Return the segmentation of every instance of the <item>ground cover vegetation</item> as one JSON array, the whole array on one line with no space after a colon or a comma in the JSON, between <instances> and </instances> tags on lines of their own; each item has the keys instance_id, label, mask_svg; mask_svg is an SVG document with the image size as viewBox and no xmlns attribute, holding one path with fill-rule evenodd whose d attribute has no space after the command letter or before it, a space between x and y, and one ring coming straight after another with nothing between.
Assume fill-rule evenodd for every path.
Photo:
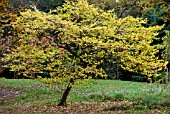
<instances>
[{"instance_id":1,"label":"ground cover vegetation","mask_svg":"<svg viewBox=\"0 0 170 114\"><path fill-rule=\"evenodd\" d=\"M45 85L41 81L37 80L23 79L4 79L0 78L0 86L1 90L0 97L0 112L3 113L62 113L97 113L106 114L133 113L137 114L150 113L169 113L170 105L169 96L170 96L167 86L163 85L143 83L139 82L135 82L115 80L97 80L99 79L91 80L86 80L84 84L80 86L76 86L72 89L68 98L68 106L64 107L58 106L58 103L62 94L62 88L64 89L61 84L61 89L56 91L54 88L50 88Z\"/></svg>"},{"instance_id":2,"label":"ground cover vegetation","mask_svg":"<svg viewBox=\"0 0 170 114\"><path fill-rule=\"evenodd\" d=\"M99 7L106 11L114 9L114 14L115 12L118 18L122 18L127 16L130 15L136 18L136 17L140 17L145 19L149 19L145 26L163 25L164 23L164 25L163 29L159 31L159 35L157 37L153 42L158 44L162 47L156 55L160 58L164 57L164 60L167 61L169 60L169 38L168 34L169 28L169 1L165 0L150 0L152 1L144 0L141 1L135 0L130 1L126 0L121 0L117 1L111 0L90 0L89 3L95 5L95 7ZM3 54L2 52L6 52L6 48L7 49L11 46L12 46L17 42L17 38L14 38L14 33L12 33L12 37L9 28L11 29L10 21L14 21L17 15L13 16L14 12L18 14L21 10L16 9L16 8L20 8L20 9L24 7L36 10L48 12L52 9L53 9L57 6L61 5L66 1L60 0L49 0L48 2L38 1L30 0L32 1L22 0L18 0L14 1L10 0L2 0L1 7L2 11L4 11L1 16L6 16L6 13L7 15L13 17L9 19L2 17L2 19L3 23L0 25L6 26L10 26L8 29L4 29L2 30L6 32L2 34L5 35L3 36L8 35L8 37L1 37L1 44L3 41L3 45L1 45L1 47L3 46L3 51L1 51L1 55ZM132 80L141 81L146 81L147 76L139 74L140 73L134 74L133 72L131 73L130 74L121 69L120 65L117 65L117 62L113 63L110 64L110 62L106 61L104 62L109 64L104 64L103 63L104 69L108 74L108 78L110 78L114 79L115 77L118 79ZM165 31L166 29L167 37L162 37L165 36ZM164 75L162 72L162 76L157 79L164 77ZM129 74L129 76L125 76L122 74ZM7 24L4 24L4 22L8 22ZM6 34L10 33L10 35ZM164 42L164 44L161 43ZM11 42L6 42L9 41ZM161 55L163 54L164 56Z\"/></svg>"},{"instance_id":3,"label":"ground cover vegetation","mask_svg":"<svg viewBox=\"0 0 170 114\"><path fill-rule=\"evenodd\" d=\"M63 83L67 82L68 84L60 100L59 105L66 105L66 101L69 93L73 85L81 84L79 83L75 83L76 80L82 79L87 79L97 77L105 78L108 75L102 67L105 60L116 64L123 69L127 71L141 74L147 76L148 78L159 76L161 71L163 71L166 67L167 61L156 56L159 51L164 46L156 44L150 44L157 39L158 32L163 29L164 26L158 26L160 25L144 27L148 21L141 18L136 18L129 16L122 18L117 17L113 10L104 11L104 10L93 5L89 5L87 1L80 0L77 2L67 1L62 7L58 7L48 13L40 11L36 9L32 10L29 9L24 12L20 12L20 16L16 17L16 21L10 23L10 24L15 32L15 38L19 39L13 48L9 49L8 53L6 53L2 59L6 67L10 68L17 74L32 78L36 78L38 74L46 72L49 74L50 78L45 78L39 77L45 82L49 81L51 87L57 82Z\"/></svg>"}]
</instances>

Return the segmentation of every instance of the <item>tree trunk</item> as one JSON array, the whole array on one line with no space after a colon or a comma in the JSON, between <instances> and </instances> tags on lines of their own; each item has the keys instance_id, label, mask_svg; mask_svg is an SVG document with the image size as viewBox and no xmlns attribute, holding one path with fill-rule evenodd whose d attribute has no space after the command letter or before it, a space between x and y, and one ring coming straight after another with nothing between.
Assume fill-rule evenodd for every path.
<instances>
[{"instance_id":1,"label":"tree trunk","mask_svg":"<svg viewBox=\"0 0 170 114\"><path fill-rule=\"evenodd\" d=\"M63 94L61 99L58 105L59 106L66 106L67 105L66 101L72 87L72 84L74 84L74 80L72 79L70 79L69 83Z\"/></svg>"}]
</instances>

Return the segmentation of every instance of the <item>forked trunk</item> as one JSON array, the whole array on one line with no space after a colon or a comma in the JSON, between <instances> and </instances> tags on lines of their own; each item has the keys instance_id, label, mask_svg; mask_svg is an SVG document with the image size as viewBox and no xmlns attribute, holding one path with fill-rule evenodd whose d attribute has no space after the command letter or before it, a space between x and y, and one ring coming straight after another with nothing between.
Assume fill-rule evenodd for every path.
<instances>
[{"instance_id":1,"label":"forked trunk","mask_svg":"<svg viewBox=\"0 0 170 114\"><path fill-rule=\"evenodd\" d=\"M72 87L72 85L74 82L74 80L72 79L70 79L69 83L63 94L61 99L58 105L59 106L66 106L67 105L66 100L67 102L67 98L69 94Z\"/></svg>"}]
</instances>

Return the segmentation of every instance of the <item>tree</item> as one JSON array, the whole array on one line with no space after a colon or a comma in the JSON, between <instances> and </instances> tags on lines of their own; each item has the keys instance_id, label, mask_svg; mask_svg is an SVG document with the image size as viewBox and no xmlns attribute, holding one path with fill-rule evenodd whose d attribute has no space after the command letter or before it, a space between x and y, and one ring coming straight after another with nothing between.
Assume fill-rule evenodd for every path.
<instances>
[{"instance_id":1,"label":"tree","mask_svg":"<svg viewBox=\"0 0 170 114\"><path fill-rule=\"evenodd\" d=\"M161 46L162 46L157 54L161 59L165 57L161 56L164 55L164 51L165 53L169 44L167 43L162 43L168 41L163 38L166 36L165 30L166 31L170 31L169 21L170 13L170 2L167 0L116 0L118 1L112 0L89 0L88 2L95 5L97 7L99 7L105 10L114 9L118 18L123 18L129 16L129 15L135 17L140 17L144 19L146 19L149 21L143 26L150 27L148 26L164 25L164 29L160 30L156 40L155 38L151 44L158 44ZM169 66L168 68L170 69L170 65L167 66Z\"/></svg>"},{"instance_id":2,"label":"tree","mask_svg":"<svg viewBox=\"0 0 170 114\"><path fill-rule=\"evenodd\" d=\"M170 74L169 68L170 70L170 31L166 31L166 36L164 38L164 42L163 42L166 47L165 46L165 50L163 54L165 61L169 61L169 65L168 63L167 67Z\"/></svg>"},{"instance_id":3,"label":"tree","mask_svg":"<svg viewBox=\"0 0 170 114\"><path fill-rule=\"evenodd\" d=\"M47 13L36 11L27 10L26 12L21 13L21 17L17 18L17 21L13 23L13 27L17 32L18 37L20 38L18 47L11 50L11 52L5 55L3 61L6 62L6 66L9 67L16 72L22 72L25 74L27 73L23 71L30 71L41 71L46 70L50 72L51 79L68 81L68 85L64 92L59 105L66 105L66 100L72 87L77 79L81 79L81 80L98 76L105 77L107 76L101 66L104 60L112 58L119 58L120 63L122 68L128 70L128 71L139 72L150 77L159 75L158 71L162 70L166 64L163 60L159 60L155 55L160 47L156 45L150 45L153 39L155 39L157 35L157 31L162 29L162 26L155 26L146 28L141 25L146 23L146 21L139 18L134 18L130 16L123 18L117 18L115 14L111 11L106 12L99 8L95 8L94 5L89 5L85 0L80 0L77 2L71 2L67 1L63 6L51 11L52 12ZM16 66L21 63L20 67Z\"/></svg>"},{"instance_id":4,"label":"tree","mask_svg":"<svg viewBox=\"0 0 170 114\"><path fill-rule=\"evenodd\" d=\"M34 10L36 7L36 9L41 11L48 12L53 9L54 9L59 6L61 6L64 2L64 0L47 0L49 1L45 0L8 0L11 5L12 3L13 7L18 8L22 7L26 7L26 8Z\"/></svg>"},{"instance_id":5,"label":"tree","mask_svg":"<svg viewBox=\"0 0 170 114\"><path fill-rule=\"evenodd\" d=\"M13 45L20 39L16 39L15 36L15 32L14 32L10 23L15 21L18 16L20 16L20 12L25 10L26 8L28 9L35 10L35 8L37 8L36 10L44 11L48 12L52 9L56 8L58 6L62 5L64 1L65 0L47 0L49 1L41 0L29 0L31 1L25 0L1 0L0 3L0 45L0 55L1 57L3 53L5 53L11 46L15 46Z\"/></svg>"},{"instance_id":6,"label":"tree","mask_svg":"<svg viewBox=\"0 0 170 114\"><path fill-rule=\"evenodd\" d=\"M22 7L15 9L17 8L14 8L12 4L11 5L9 0L1 0L0 3L0 67L2 67L3 63L2 65L1 59L4 53L7 53L8 51L11 47L15 47L15 45L19 39L18 39L14 36L16 35L15 32L12 27L10 23L13 22L15 22L17 17L19 16L19 12L22 11L24 11L24 8Z\"/></svg>"}]
</instances>

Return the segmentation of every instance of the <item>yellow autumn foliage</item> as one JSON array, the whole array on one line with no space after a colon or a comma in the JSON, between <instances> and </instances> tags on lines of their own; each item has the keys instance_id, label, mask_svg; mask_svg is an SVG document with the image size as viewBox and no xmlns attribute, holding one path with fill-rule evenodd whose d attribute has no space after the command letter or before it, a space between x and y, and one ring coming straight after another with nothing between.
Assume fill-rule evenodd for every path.
<instances>
[{"instance_id":1,"label":"yellow autumn foliage","mask_svg":"<svg viewBox=\"0 0 170 114\"><path fill-rule=\"evenodd\" d=\"M42 69L39 71L48 70L53 77L65 77L75 79L80 79L89 78L93 76L99 76L106 77L107 75L102 68L99 67L105 59L118 57L120 66L124 69L130 71L140 73L144 75L151 76L159 76L158 72L163 69L166 65L165 61L159 59L155 56L158 52L159 47L155 45L151 45L152 41L157 37L157 32L163 28L163 26L153 26L147 28L142 25L148 22L140 18L134 18L130 16L123 18L117 18L113 11L108 11L106 12L100 9L88 4L87 0L80 0L77 2L67 1L67 3L60 7L47 13L36 11L27 10L26 12L22 12L20 17L16 19L18 20L12 24L17 33L20 40L24 45L18 45L20 49L16 51L15 49L11 50L11 53L5 55L5 61L13 61L9 64L6 65L11 68L15 71L19 71L22 69L28 70L28 69L32 68L34 70ZM29 40L33 40L36 36L38 42L43 36L53 38L45 43L41 43L27 44L28 42ZM30 60L35 64L26 69L28 64L23 64L27 62L26 57L31 58ZM21 63L22 68L16 66L14 61L17 61L17 64ZM39 56L42 60L42 62L37 61ZM17 55L17 60L13 59ZM22 57L18 55L23 55L25 58ZM91 74L91 76L87 76L87 74ZM26 48L27 45L29 45L29 48ZM28 53L27 49L30 49ZM34 69L34 65L37 66ZM52 52L53 48L55 50ZM58 46L58 48L54 47ZM30 52L31 50L34 52ZM38 67L40 63L40 67Z\"/></svg>"}]
</instances>

